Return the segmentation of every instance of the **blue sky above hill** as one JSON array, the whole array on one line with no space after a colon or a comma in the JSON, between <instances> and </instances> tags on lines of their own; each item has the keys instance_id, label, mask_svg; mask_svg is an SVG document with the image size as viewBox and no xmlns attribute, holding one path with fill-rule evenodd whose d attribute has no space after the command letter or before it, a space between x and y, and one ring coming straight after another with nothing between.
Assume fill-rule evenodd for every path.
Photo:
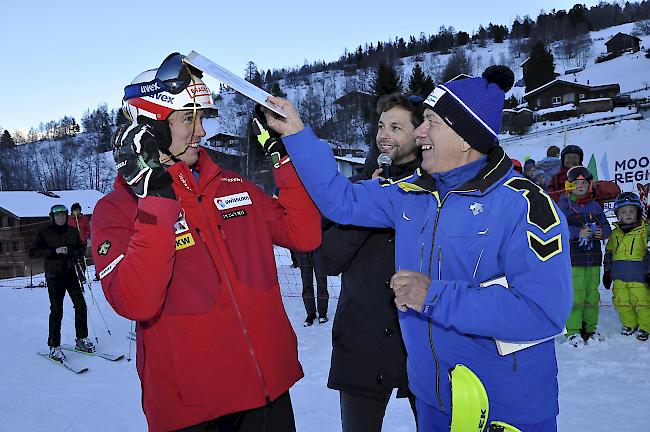
<instances>
[{"instance_id":1,"label":"blue sky above hill","mask_svg":"<svg viewBox=\"0 0 650 432\"><path fill-rule=\"evenodd\" d=\"M195 50L242 76L246 62L252 59L260 69L290 67L317 60L334 61L347 49L352 50L361 44L420 34L436 34L442 25L471 33L481 25L490 23L510 25L515 17L529 15L534 19L541 10L570 9L575 2L555 0L505 1L480 2L465 0L450 2L400 2L380 0L309 2L300 1L256 2L206 2L186 3L175 1L130 1L93 2L74 0L63 2L10 0L3 3L0 30L0 51L3 55L0 79L0 127L10 130L35 128L40 123L71 115L79 120L84 111L106 101L111 108L119 107L124 86L141 71L157 66L166 55L174 51L187 52ZM587 1L587 8L598 1Z\"/></svg>"}]
</instances>

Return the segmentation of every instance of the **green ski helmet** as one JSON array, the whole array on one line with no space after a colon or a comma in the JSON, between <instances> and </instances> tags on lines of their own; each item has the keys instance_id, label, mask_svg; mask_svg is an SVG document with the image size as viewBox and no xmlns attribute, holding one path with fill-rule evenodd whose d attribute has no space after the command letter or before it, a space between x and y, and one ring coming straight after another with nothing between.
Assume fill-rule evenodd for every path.
<instances>
[{"instance_id":1,"label":"green ski helmet","mask_svg":"<svg viewBox=\"0 0 650 432\"><path fill-rule=\"evenodd\" d=\"M487 393L480 379L467 367L461 364L457 364L449 373L452 389L452 411L451 432L482 432L486 426L489 412L489 405Z\"/></svg>"},{"instance_id":2,"label":"green ski helmet","mask_svg":"<svg viewBox=\"0 0 650 432\"><path fill-rule=\"evenodd\" d=\"M49 214L50 219L51 223L54 223L54 215L57 213L65 213L67 217L68 213L69 214L66 206L62 204L56 204L51 207Z\"/></svg>"},{"instance_id":3,"label":"green ski helmet","mask_svg":"<svg viewBox=\"0 0 650 432\"><path fill-rule=\"evenodd\" d=\"M450 432L483 432L487 424L489 409L489 402L486 390L479 378L472 370L461 364L457 364L449 373L452 389L452 416ZM520 430L506 423L498 421L492 421L485 432L521 432Z\"/></svg>"}]
</instances>

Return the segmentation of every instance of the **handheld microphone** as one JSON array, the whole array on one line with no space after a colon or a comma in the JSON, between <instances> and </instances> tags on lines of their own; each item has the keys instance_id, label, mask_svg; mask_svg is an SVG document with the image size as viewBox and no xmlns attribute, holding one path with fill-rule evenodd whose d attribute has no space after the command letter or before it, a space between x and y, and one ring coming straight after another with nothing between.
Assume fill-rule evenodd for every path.
<instances>
[{"instance_id":1,"label":"handheld microphone","mask_svg":"<svg viewBox=\"0 0 650 432\"><path fill-rule=\"evenodd\" d=\"M386 154L385 153L381 153L378 158L377 160L378 166L383 170L380 174L380 176L388 180L390 172L390 167L392 163L392 159Z\"/></svg>"}]
</instances>

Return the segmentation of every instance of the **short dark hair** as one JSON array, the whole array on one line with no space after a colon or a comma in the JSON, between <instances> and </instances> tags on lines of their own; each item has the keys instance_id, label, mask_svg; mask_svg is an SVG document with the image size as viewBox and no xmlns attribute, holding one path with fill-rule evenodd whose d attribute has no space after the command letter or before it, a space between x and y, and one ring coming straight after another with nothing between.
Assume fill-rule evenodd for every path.
<instances>
[{"instance_id":1,"label":"short dark hair","mask_svg":"<svg viewBox=\"0 0 650 432\"><path fill-rule=\"evenodd\" d=\"M71 207L71 211L73 211L77 209L80 211L81 211L81 205L78 203L73 203Z\"/></svg>"},{"instance_id":2,"label":"short dark hair","mask_svg":"<svg viewBox=\"0 0 650 432\"><path fill-rule=\"evenodd\" d=\"M558 146L552 145L547 150L547 157L559 157L560 155L560 149Z\"/></svg>"},{"instance_id":3,"label":"short dark hair","mask_svg":"<svg viewBox=\"0 0 650 432\"><path fill-rule=\"evenodd\" d=\"M401 93L395 93L387 94L380 97L377 103L376 110L377 114L380 115L384 112L394 108L402 109L411 113L411 123L416 128L423 122L423 113L422 104L416 103L406 95Z\"/></svg>"}]
</instances>

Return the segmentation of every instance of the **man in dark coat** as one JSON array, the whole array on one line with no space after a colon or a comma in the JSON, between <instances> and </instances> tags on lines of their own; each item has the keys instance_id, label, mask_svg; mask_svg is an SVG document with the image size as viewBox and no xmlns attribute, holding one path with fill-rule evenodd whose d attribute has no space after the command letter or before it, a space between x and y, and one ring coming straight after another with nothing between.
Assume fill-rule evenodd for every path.
<instances>
[{"instance_id":1,"label":"man in dark coat","mask_svg":"<svg viewBox=\"0 0 650 432\"><path fill-rule=\"evenodd\" d=\"M333 348L328 387L340 391L342 432L381 432L384 414L392 392L396 387L398 397L408 396L413 407L414 401L409 391L406 370L406 354L401 335L393 294L386 284L395 272L394 230L344 226L325 221L322 245L319 253L315 253L317 268L330 275L342 274L342 285L333 325ZM412 175L421 162L412 132L422 120L420 107L404 95L392 94L380 99L376 108L380 117L375 147L370 150L366 163L365 172L351 178L353 182L382 176L392 180ZM393 160L386 173L377 165L377 157L381 152L387 155Z\"/></svg>"},{"instance_id":2,"label":"man in dark coat","mask_svg":"<svg viewBox=\"0 0 650 432\"><path fill-rule=\"evenodd\" d=\"M62 361L66 358L60 348L61 336L61 324L63 316L63 303L66 290L73 303L75 313L76 349L90 352L94 351L94 346L88 338L87 317L87 309L76 268L77 261L82 258L83 250L80 240L79 231L67 224L68 210L64 205L59 204L53 206L50 211L50 223L38 233L36 238L30 249L29 254L30 258L45 258L45 275L47 283L50 306L48 343L51 358L58 361Z\"/></svg>"}]
</instances>

